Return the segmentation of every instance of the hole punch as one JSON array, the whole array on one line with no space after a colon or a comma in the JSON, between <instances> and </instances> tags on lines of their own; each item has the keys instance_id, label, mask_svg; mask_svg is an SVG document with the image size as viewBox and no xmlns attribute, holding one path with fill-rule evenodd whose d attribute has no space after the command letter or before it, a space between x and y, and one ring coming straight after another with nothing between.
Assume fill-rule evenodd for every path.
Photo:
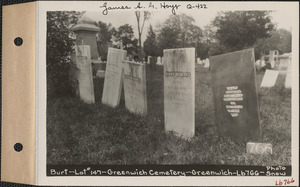
<instances>
[{"instance_id":1,"label":"hole punch","mask_svg":"<svg viewBox=\"0 0 300 187\"><path fill-rule=\"evenodd\" d=\"M23 145L20 143L16 143L14 146L14 150L17 152L19 152L23 150Z\"/></svg>"},{"instance_id":2,"label":"hole punch","mask_svg":"<svg viewBox=\"0 0 300 187\"><path fill-rule=\"evenodd\" d=\"M18 38L15 38L14 42L16 46L21 46L23 43L23 39L20 37L16 37Z\"/></svg>"}]
</instances>

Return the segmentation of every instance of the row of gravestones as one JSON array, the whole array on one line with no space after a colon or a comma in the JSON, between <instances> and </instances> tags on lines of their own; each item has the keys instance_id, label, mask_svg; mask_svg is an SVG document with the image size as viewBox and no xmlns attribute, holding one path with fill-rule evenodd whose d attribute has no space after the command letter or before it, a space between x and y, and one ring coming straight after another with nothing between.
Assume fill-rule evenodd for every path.
<instances>
[{"instance_id":1,"label":"row of gravestones","mask_svg":"<svg viewBox=\"0 0 300 187\"><path fill-rule=\"evenodd\" d=\"M210 63L214 104L216 119L219 128L222 135L240 138L250 140L258 140L261 136L258 108L258 102L255 78L254 53L254 48L215 56L209 58ZM193 137L195 133L195 48L181 48L179 49L170 49L164 50L164 116L165 131L172 131L180 136L187 138ZM145 64L137 63L124 60L126 56L126 51L124 50L109 48L107 62L102 99L102 103L114 107L119 105L122 86L124 84L125 106L130 112L145 115L147 114L146 77L146 69ZM77 46L76 58L79 71L79 90L81 99L88 103L95 103L94 99L93 82L91 74L91 66L88 60L90 57L88 47Z\"/></svg>"}]
</instances>

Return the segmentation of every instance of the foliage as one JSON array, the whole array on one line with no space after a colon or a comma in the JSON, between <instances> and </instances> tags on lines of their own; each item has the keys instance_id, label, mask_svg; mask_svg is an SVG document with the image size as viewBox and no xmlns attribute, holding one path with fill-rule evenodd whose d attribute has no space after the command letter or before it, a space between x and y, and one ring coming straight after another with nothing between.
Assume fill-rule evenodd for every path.
<instances>
[{"instance_id":1,"label":"foliage","mask_svg":"<svg viewBox=\"0 0 300 187\"><path fill-rule=\"evenodd\" d=\"M150 28L149 26L147 37L145 41L144 42L144 50L147 56L158 56L157 41L156 35L152 27L152 25L150 25Z\"/></svg>"},{"instance_id":2,"label":"foliage","mask_svg":"<svg viewBox=\"0 0 300 187\"><path fill-rule=\"evenodd\" d=\"M68 75L70 63L70 56L73 50L75 44L75 40L71 37L72 33L70 30L70 25L75 25L81 13L73 11L72 12L62 11L48 11L47 14L47 52L46 56L47 74L47 92L48 96L63 96L71 94L73 90L71 81Z\"/></svg>"},{"instance_id":3,"label":"foliage","mask_svg":"<svg viewBox=\"0 0 300 187\"><path fill-rule=\"evenodd\" d=\"M104 23L104 22L99 21L98 20L97 25L100 29L100 30L97 35L97 44L98 52L102 59L106 61L108 51L108 47L112 45L112 41L111 40L114 33L116 33L116 29L109 23L109 24Z\"/></svg>"},{"instance_id":4,"label":"foliage","mask_svg":"<svg viewBox=\"0 0 300 187\"><path fill-rule=\"evenodd\" d=\"M276 30L271 33L271 37L267 38L259 39L254 46L255 46L255 55L257 58L258 59L266 51L275 50L279 50L279 52L280 54L287 53L291 52L291 45L292 37L291 32L288 31L284 29L279 29L277 30Z\"/></svg>"},{"instance_id":5,"label":"foliage","mask_svg":"<svg viewBox=\"0 0 300 187\"><path fill-rule=\"evenodd\" d=\"M193 17L188 16L185 14L181 14L179 15L171 15L163 24L159 31L158 39L159 43L160 54L162 54L162 50L164 49L173 48L185 47L189 47L197 45L198 41L200 41L202 36L202 32L201 28L195 25L194 24L195 21Z\"/></svg>"},{"instance_id":6,"label":"foliage","mask_svg":"<svg viewBox=\"0 0 300 187\"><path fill-rule=\"evenodd\" d=\"M267 38L271 36L271 31L273 31L275 27L271 20L270 15L270 11L229 11L227 12L222 12L218 13L218 16L214 19L212 24L217 28L216 37L220 43L226 51L221 52L229 52L251 47L255 44L258 39Z\"/></svg>"},{"instance_id":7,"label":"foliage","mask_svg":"<svg viewBox=\"0 0 300 187\"><path fill-rule=\"evenodd\" d=\"M120 26L116 32L114 34L115 40L118 42L122 43L124 51L125 50L127 50L127 55L131 55L133 56L137 54L138 54L138 39L134 38L134 34L132 26L128 24L127 24Z\"/></svg>"}]
</instances>

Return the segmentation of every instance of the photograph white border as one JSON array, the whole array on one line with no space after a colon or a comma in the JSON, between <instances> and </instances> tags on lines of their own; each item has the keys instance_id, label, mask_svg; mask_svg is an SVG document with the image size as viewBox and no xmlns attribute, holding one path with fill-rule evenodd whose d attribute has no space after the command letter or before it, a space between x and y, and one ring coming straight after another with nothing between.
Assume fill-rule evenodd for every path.
<instances>
[{"instance_id":1,"label":"photograph white border","mask_svg":"<svg viewBox=\"0 0 300 187\"><path fill-rule=\"evenodd\" d=\"M102 11L99 7L106 1L41 1L37 3L37 67L36 71L37 75L36 94L37 102L37 152L36 156L37 164L36 169L37 185L86 186L152 186L234 186L275 186L275 182L279 180L289 179L293 178L296 182L290 185L299 185L299 165L298 161L299 157L299 95L299 63L293 63L292 74L292 164L292 177L276 177L262 176L256 177L252 176L242 177L233 177L235 176L226 177L222 176L218 177L205 177L201 176L197 177L148 177L114 177L116 176L82 177L71 176L65 177L47 177L46 174L46 136L46 92L47 88L46 79L46 30L47 26L46 15L46 11L99 11L99 15ZM292 61L299 62L299 2L209 2L201 1L199 3L207 5L208 9L199 11L203 11L218 10L222 11L233 10L281 10L293 15L290 19L292 20ZM139 1L109 1L109 5L125 5L135 6ZM188 2L181 1L177 2L171 2L180 4L184 7L189 3L197 3L196 1ZM171 10L161 10L169 14ZM152 2L159 3L158 1Z\"/></svg>"}]
</instances>

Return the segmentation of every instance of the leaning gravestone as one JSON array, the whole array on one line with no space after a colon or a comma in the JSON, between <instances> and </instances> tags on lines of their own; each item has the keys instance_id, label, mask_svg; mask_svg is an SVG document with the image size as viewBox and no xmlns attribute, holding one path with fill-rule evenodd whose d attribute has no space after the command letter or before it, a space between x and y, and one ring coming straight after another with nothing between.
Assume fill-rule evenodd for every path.
<instances>
[{"instance_id":1,"label":"leaning gravestone","mask_svg":"<svg viewBox=\"0 0 300 187\"><path fill-rule=\"evenodd\" d=\"M272 70L267 69L265 72L263 79L261 83L260 87L273 87L275 85L279 72L280 71Z\"/></svg>"},{"instance_id":2,"label":"leaning gravestone","mask_svg":"<svg viewBox=\"0 0 300 187\"><path fill-rule=\"evenodd\" d=\"M216 120L218 126L222 135L240 138L240 139L255 140L259 139L261 135L258 108L258 100L256 86L254 55L254 48L250 49L244 50L210 57L210 63L212 82L213 95Z\"/></svg>"},{"instance_id":3,"label":"leaning gravestone","mask_svg":"<svg viewBox=\"0 0 300 187\"><path fill-rule=\"evenodd\" d=\"M125 61L123 65L124 69L124 90L125 102L125 106L130 112L138 114L145 115L147 114L147 103L146 82L146 65L144 64L134 62L130 61Z\"/></svg>"},{"instance_id":4,"label":"leaning gravestone","mask_svg":"<svg viewBox=\"0 0 300 187\"><path fill-rule=\"evenodd\" d=\"M122 62L126 57L126 52L125 50L110 48L108 50L107 64L106 67L104 83L102 98L102 103L108 105L112 107L115 107L119 105L122 86L123 67Z\"/></svg>"},{"instance_id":5,"label":"leaning gravestone","mask_svg":"<svg viewBox=\"0 0 300 187\"><path fill-rule=\"evenodd\" d=\"M76 65L78 69L77 80L78 78L78 89L80 98L85 102L90 104L91 103L95 103L94 92L93 79L92 70L90 50L89 46L85 45L83 46L77 46L75 47L76 57Z\"/></svg>"},{"instance_id":6,"label":"leaning gravestone","mask_svg":"<svg viewBox=\"0 0 300 187\"><path fill-rule=\"evenodd\" d=\"M195 133L195 48L182 48L180 49L170 49L164 50L164 105L165 127L165 131L172 131L176 134L183 137L188 138L193 137Z\"/></svg>"}]
</instances>

